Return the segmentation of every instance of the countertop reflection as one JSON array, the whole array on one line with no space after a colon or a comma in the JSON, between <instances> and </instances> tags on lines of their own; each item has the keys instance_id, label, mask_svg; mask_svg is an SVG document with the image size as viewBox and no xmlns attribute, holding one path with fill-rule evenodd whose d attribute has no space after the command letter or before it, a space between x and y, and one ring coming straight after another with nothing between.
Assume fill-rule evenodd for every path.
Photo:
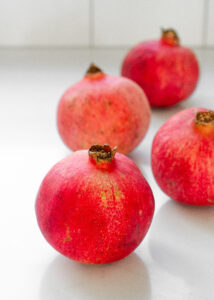
<instances>
[{"instance_id":1,"label":"countertop reflection","mask_svg":"<svg viewBox=\"0 0 214 300\"><path fill-rule=\"evenodd\" d=\"M100 265L86 265L71 261L61 256L57 256L47 269L44 275L41 283L40 298L42 300L60 300L81 299L89 299L93 300L126 299L128 300L133 299L144 299L151 300L151 289L149 276L146 267L141 259L136 254L132 254L124 259L115 263Z\"/></svg>"}]
</instances>

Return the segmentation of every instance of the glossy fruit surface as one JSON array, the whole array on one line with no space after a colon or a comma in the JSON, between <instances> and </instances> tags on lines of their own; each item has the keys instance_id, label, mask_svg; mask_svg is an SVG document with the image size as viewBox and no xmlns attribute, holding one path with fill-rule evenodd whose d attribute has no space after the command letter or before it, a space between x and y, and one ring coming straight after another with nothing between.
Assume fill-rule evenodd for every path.
<instances>
[{"instance_id":1,"label":"glossy fruit surface","mask_svg":"<svg viewBox=\"0 0 214 300\"><path fill-rule=\"evenodd\" d=\"M48 173L41 184L36 201L36 213L39 226L46 240L58 251L62 254L74 260L85 263L96 264L112 262L123 258L132 252L141 242L148 230L153 217L154 207L154 201L151 189L138 168L132 160L117 152L115 156L116 149L111 150L109 146L105 145L103 146L95 145L90 148L89 152L85 150L77 151L55 165Z\"/></svg>"},{"instance_id":2,"label":"glossy fruit surface","mask_svg":"<svg viewBox=\"0 0 214 300\"><path fill-rule=\"evenodd\" d=\"M176 114L167 121L158 131L154 139L152 149L152 166L154 177L161 188L167 195L173 199L183 203L195 205L214 205L214 112L203 108L191 108L182 111Z\"/></svg>"},{"instance_id":3,"label":"glossy fruit surface","mask_svg":"<svg viewBox=\"0 0 214 300\"><path fill-rule=\"evenodd\" d=\"M193 52L188 48L184 47L179 44L179 39L174 30L171 29L167 30L163 30L162 39L155 41L146 41L139 44L131 49L123 61L121 75L131 79L140 85L146 94L151 105L155 107L167 107L172 106L189 97L196 87L199 76L199 67L197 59Z\"/></svg>"},{"instance_id":4,"label":"glossy fruit surface","mask_svg":"<svg viewBox=\"0 0 214 300\"><path fill-rule=\"evenodd\" d=\"M122 77L111 76L103 73L100 69L92 64L84 78L72 86L65 92L60 101L58 107L57 118L58 130L63 140L68 147L73 150L88 149L91 145L96 143L103 144L108 144L112 147L117 144L118 152L126 154L132 151L141 141L145 135L149 125L150 119L150 108L146 97L137 84L130 80Z\"/></svg>"}]
</instances>

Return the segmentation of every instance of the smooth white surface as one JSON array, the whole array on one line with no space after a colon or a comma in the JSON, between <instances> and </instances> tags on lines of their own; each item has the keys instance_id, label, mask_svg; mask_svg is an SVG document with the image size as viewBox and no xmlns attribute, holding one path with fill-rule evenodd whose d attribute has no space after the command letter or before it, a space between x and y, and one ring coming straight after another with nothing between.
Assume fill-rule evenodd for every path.
<instances>
[{"instance_id":1,"label":"smooth white surface","mask_svg":"<svg viewBox=\"0 0 214 300\"><path fill-rule=\"evenodd\" d=\"M7 46L65 46L84 45L88 46L89 42L89 6L90 2L87 0L37 0L17 0L13 1L1 0L0 3L0 46Z\"/></svg>"},{"instance_id":2,"label":"smooth white surface","mask_svg":"<svg viewBox=\"0 0 214 300\"><path fill-rule=\"evenodd\" d=\"M72 262L58 254L49 246L42 236L37 225L34 210L35 197L42 179L49 169L59 160L70 153L61 141L56 130L55 115L58 99L67 87L80 79L91 61L95 62L107 72L111 74L118 74L121 60L126 51L101 50L97 51L75 50L50 50L6 51L0 50L0 135L1 139L0 172L1 195L0 226L1 245L0 250L0 300L107 300L111 299L122 300L214 300L214 234L214 207L202 208L183 206L174 202L161 192L153 179L150 166L150 152L153 136L160 126L174 113L189 106L203 106L214 110L214 51L197 51L201 64L201 78L197 91L189 100L173 108L165 110L155 109L152 113L152 122L147 136L138 148L130 155L137 163L149 182L155 195L156 205L154 220L146 238L134 253L122 261L108 265L92 266Z\"/></svg>"},{"instance_id":3,"label":"smooth white surface","mask_svg":"<svg viewBox=\"0 0 214 300\"><path fill-rule=\"evenodd\" d=\"M181 37L182 42L188 45L203 46L214 46L213 26L214 0L137 0L59 0L18 0L12 1L4 0L0 0L0 46L57 46L90 46L96 44L96 46L115 46L132 45L144 39L158 38L161 27L173 27L178 30Z\"/></svg>"},{"instance_id":4,"label":"smooth white surface","mask_svg":"<svg viewBox=\"0 0 214 300\"><path fill-rule=\"evenodd\" d=\"M131 45L139 42L145 39L155 38L159 37L161 28L175 28L178 32L182 39L182 42L189 45L202 45L203 15L204 1L198 0L179 0L164 0L160 1L154 0L139 0L125 1L103 0L94 0L95 4L95 45L111 46L114 45Z\"/></svg>"},{"instance_id":5,"label":"smooth white surface","mask_svg":"<svg viewBox=\"0 0 214 300\"><path fill-rule=\"evenodd\" d=\"M208 24L207 41L207 45L210 46L214 46L214 0L209 0L208 17Z\"/></svg>"}]
</instances>

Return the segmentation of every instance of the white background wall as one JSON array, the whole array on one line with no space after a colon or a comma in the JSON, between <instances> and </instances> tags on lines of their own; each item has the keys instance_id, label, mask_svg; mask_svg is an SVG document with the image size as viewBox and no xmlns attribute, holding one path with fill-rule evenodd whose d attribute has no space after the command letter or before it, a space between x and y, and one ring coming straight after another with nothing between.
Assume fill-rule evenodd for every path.
<instances>
[{"instance_id":1,"label":"white background wall","mask_svg":"<svg viewBox=\"0 0 214 300\"><path fill-rule=\"evenodd\" d=\"M0 47L15 46L77 46L118 47L129 46L138 42L144 39L156 38L159 36L161 27L174 27L178 32L183 43L192 46L214 46L214 0L35 0L0 0Z\"/></svg>"}]
</instances>

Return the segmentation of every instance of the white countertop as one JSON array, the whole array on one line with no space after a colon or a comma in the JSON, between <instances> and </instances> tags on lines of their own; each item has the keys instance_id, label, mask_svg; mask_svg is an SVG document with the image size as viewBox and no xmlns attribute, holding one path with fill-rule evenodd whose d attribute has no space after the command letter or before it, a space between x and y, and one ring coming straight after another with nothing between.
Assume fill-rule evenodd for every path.
<instances>
[{"instance_id":1,"label":"white countertop","mask_svg":"<svg viewBox=\"0 0 214 300\"><path fill-rule=\"evenodd\" d=\"M85 265L68 260L59 254L47 244L40 232L35 218L34 205L36 194L43 177L54 164L70 152L64 145L57 133L55 115L58 99L67 87L81 78L89 64L93 61L109 74L117 75L125 50L68 50L36 50L6 50L0 50L0 135L1 139L0 172L1 193L0 228L0 283L0 299L9 300L117 300L214 300L214 207L196 207L184 206L169 199L157 186L152 176L150 165L150 152L152 140L157 129L173 114L182 109L193 106L203 106L214 110L214 50L196 50L201 66L201 78L197 89L190 99L173 108L165 110L153 109L151 125L146 137L139 147L130 154L142 171L153 189L156 203L156 209L152 225L145 239L132 255L118 262L106 265Z\"/></svg>"}]
</instances>

